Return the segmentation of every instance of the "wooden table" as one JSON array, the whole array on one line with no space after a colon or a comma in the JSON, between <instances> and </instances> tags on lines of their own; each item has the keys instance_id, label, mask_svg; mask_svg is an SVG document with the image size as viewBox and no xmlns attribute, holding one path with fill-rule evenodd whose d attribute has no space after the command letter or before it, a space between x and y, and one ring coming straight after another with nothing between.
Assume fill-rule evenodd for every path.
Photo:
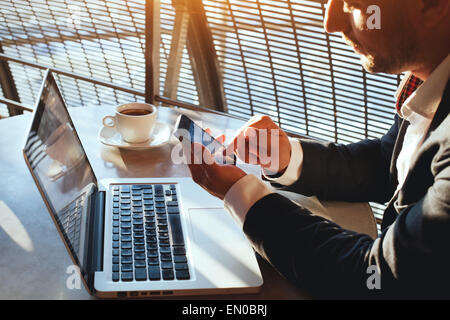
<instances>
[{"instance_id":1,"label":"wooden table","mask_svg":"<svg viewBox=\"0 0 450 320\"><path fill-rule=\"evenodd\" d=\"M0 272L0 299L88 299L92 298L84 287L71 289L66 284L72 271L67 269L72 263L36 187L23 159L22 151L32 115L28 114L0 120ZM159 148L142 151L123 150L103 145L98 138L98 133L101 127L101 120L105 114L113 114L114 106L85 108L71 108L70 113L89 160L98 179L109 178L190 176L187 166L174 164L169 160L173 144L168 144ZM309 298L307 293L289 283L276 272L266 261L258 259L264 279L263 289L259 294L224 296L191 296L195 299L301 299ZM184 113L212 129L215 134L226 132L231 133L242 126L243 122L232 118L208 113L160 107L158 120L173 124L179 113Z\"/></svg>"}]
</instances>

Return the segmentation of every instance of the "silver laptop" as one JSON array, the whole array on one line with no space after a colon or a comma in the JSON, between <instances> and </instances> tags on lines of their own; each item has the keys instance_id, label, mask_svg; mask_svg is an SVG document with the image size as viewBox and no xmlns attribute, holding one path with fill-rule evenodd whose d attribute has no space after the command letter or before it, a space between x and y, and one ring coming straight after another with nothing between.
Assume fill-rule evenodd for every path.
<instances>
[{"instance_id":1,"label":"silver laptop","mask_svg":"<svg viewBox=\"0 0 450 320\"><path fill-rule=\"evenodd\" d=\"M84 285L90 293L100 297L145 297L171 295L254 293L260 291L263 281L254 252L240 229L223 207L223 203L209 194L193 182L191 178L164 178L108 179L98 181L87 158L58 87L50 71L46 73L23 152L26 162L54 222L65 244L74 264L78 266Z\"/></svg>"}]
</instances>

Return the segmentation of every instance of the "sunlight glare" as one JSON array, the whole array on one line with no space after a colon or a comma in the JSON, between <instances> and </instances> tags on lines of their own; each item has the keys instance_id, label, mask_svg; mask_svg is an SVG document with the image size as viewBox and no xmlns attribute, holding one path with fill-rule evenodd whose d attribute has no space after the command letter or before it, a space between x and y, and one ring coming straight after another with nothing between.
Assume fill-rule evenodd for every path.
<instances>
[{"instance_id":1,"label":"sunlight glare","mask_svg":"<svg viewBox=\"0 0 450 320\"><path fill-rule=\"evenodd\" d=\"M7 206L5 202L0 200L0 226L11 239L18 245L23 249L28 252L32 252L34 249L33 243L29 235L24 226L12 210Z\"/></svg>"}]
</instances>

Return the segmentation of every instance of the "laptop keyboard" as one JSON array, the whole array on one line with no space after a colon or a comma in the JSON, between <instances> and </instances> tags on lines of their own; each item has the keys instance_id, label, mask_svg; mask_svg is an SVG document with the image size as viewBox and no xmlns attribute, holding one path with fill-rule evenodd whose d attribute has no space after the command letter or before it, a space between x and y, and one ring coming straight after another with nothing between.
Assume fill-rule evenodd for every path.
<instances>
[{"instance_id":1,"label":"laptop keyboard","mask_svg":"<svg viewBox=\"0 0 450 320\"><path fill-rule=\"evenodd\" d=\"M175 185L161 184L144 185L112 185L113 202L112 277L113 281L137 281L186 280L190 279L189 271Z\"/></svg>"},{"instance_id":2,"label":"laptop keyboard","mask_svg":"<svg viewBox=\"0 0 450 320\"><path fill-rule=\"evenodd\" d=\"M85 201L86 197L86 193L83 193L58 213L56 217L63 231L64 237L71 251L77 254L79 250L80 242L80 230L82 211Z\"/></svg>"}]
</instances>

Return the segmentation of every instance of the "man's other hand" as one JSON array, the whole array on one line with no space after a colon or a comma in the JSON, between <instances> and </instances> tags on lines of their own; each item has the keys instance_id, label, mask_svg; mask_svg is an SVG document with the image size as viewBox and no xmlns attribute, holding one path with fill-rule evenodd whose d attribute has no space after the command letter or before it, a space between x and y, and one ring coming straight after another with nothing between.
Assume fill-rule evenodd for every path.
<instances>
[{"instance_id":1,"label":"man's other hand","mask_svg":"<svg viewBox=\"0 0 450 320\"><path fill-rule=\"evenodd\" d=\"M190 144L188 141L182 143L184 155L194 181L211 194L223 200L229 189L240 179L246 175L244 171L233 165L223 165L216 163L209 150L202 145L197 143Z\"/></svg>"}]
</instances>

